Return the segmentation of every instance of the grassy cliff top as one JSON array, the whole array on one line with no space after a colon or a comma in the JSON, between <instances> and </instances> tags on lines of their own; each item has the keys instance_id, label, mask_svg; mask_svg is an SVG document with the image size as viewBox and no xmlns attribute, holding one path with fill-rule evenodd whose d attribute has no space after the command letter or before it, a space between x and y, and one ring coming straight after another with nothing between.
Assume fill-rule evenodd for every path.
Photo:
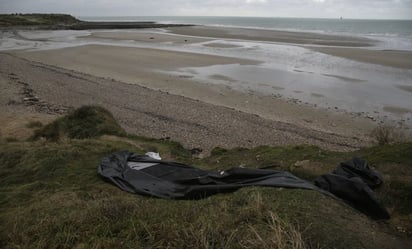
<instances>
[{"instance_id":1,"label":"grassy cliff top","mask_svg":"<svg viewBox=\"0 0 412 249\"><path fill-rule=\"evenodd\" d=\"M29 123L28 126L37 131L31 140L21 141L0 137L0 248L229 248L342 248L410 248L408 243L412 230L412 180L412 143L397 144L367 148L353 152L335 152L325 151L313 146L259 147L251 149L240 148L229 150L217 148L207 158L198 158L176 142L126 135L107 111L98 107L83 107L49 124ZM119 150L127 150L137 153L156 151L166 160L173 160L211 170L218 170L239 166L255 168L271 165L277 170L287 170L300 177L310 181L317 176L331 171L340 162L356 156L363 158L383 174L386 182L378 194L391 213L392 218L384 223L374 221L343 203L314 191L273 188L245 188L230 194L219 194L205 199L180 201L151 198L127 193L104 181L97 175L97 167L102 157Z\"/></svg>"},{"instance_id":2,"label":"grassy cliff top","mask_svg":"<svg viewBox=\"0 0 412 249\"><path fill-rule=\"evenodd\" d=\"M64 14L0 14L0 26L6 27L15 26L26 26L49 25L70 25L75 24L81 22L81 21L70 15Z\"/></svg>"}]
</instances>

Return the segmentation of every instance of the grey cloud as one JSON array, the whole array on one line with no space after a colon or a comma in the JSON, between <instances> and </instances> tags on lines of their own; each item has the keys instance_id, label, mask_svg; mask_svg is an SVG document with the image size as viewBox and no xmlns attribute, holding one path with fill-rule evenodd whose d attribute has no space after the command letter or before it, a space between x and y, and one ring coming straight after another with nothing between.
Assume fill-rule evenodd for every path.
<instances>
[{"instance_id":1,"label":"grey cloud","mask_svg":"<svg viewBox=\"0 0 412 249\"><path fill-rule=\"evenodd\" d=\"M79 16L90 15L100 16L103 15L127 15L131 16L136 15L204 15L209 16L218 15L241 16L281 16L304 17L331 17L342 16L356 18L412 18L412 0L153 0L149 1L145 0L74 0L69 1L49 0L0 0L0 13L29 12L49 12L67 13Z\"/></svg>"}]
</instances>

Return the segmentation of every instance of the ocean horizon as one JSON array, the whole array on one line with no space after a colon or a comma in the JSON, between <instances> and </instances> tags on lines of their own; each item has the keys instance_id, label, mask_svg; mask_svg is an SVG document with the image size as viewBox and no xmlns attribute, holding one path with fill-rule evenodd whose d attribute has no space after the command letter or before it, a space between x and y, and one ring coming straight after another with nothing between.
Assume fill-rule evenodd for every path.
<instances>
[{"instance_id":1,"label":"ocean horizon","mask_svg":"<svg viewBox=\"0 0 412 249\"><path fill-rule=\"evenodd\" d=\"M275 29L286 29L300 31L330 32L337 33L344 32L358 34L388 34L404 36L412 36L412 20L394 19L365 19L327 18L305 18L283 17L248 17L202 16L77 16L79 19L87 21L152 21L162 23L175 23L205 25L244 27Z\"/></svg>"}]
</instances>

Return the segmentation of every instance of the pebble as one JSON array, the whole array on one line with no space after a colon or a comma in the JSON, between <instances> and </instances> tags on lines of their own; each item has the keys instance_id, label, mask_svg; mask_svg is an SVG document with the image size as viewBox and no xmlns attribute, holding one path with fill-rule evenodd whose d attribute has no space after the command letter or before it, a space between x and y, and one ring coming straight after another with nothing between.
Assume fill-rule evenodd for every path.
<instances>
[{"instance_id":1,"label":"pebble","mask_svg":"<svg viewBox=\"0 0 412 249\"><path fill-rule=\"evenodd\" d=\"M25 101L33 104L34 110L49 113L63 113L69 108L60 104L76 107L87 104L98 104L110 110L123 127L130 133L180 142L187 148L202 148L205 154L218 145L224 148L245 147L264 145L282 145L313 144L325 149L344 151L353 150L366 145L368 141L358 140L353 138L315 130L297 124L274 121L227 108L152 90L133 85L116 82L116 87L113 87L112 79L104 79L86 75L77 78L78 73L60 69L56 71L45 66L40 69L30 62L6 55L0 61L0 68L7 73L16 72L22 82L17 86L21 87L20 100L33 97L39 95L38 101ZM158 120L154 124L147 122L154 119ZM289 102L297 103L298 99L294 99ZM313 123L319 123L315 119ZM47 103L43 98L49 100Z\"/></svg>"}]
</instances>

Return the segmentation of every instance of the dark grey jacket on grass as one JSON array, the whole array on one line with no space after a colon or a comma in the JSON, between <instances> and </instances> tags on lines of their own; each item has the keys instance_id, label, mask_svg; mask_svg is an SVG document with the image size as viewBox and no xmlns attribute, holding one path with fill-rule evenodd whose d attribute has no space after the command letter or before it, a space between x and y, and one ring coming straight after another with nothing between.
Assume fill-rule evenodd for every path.
<instances>
[{"instance_id":1,"label":"dark grey jacket on grass","mask_svg":"<svg viewBox=\"0 0 412 249\"><path fill-rule=\"evenodd\" d=\"M133 193L172 199L200 199L218 193L231 192L243 187L252 186L295 188L319 191L330 196L338 196L354 207L375 219L385 219L390 218L384 207L380 205L377 197L362 180L358 171L355 177L350 177L336 170L330 175L324 175L316 180L316 186L285 171L280 171L264 169L234 168L223 171L209 171L203 170L179 163L156 160L147 156L139 155L124 151L115 153L103 159L98 168L98 173L103 177L116 185L123 190ZM369 168L354 167L368 176L367 170L374 174ZM350 167L345 169L352 172Z\"/></svg>"}]
</instances>

